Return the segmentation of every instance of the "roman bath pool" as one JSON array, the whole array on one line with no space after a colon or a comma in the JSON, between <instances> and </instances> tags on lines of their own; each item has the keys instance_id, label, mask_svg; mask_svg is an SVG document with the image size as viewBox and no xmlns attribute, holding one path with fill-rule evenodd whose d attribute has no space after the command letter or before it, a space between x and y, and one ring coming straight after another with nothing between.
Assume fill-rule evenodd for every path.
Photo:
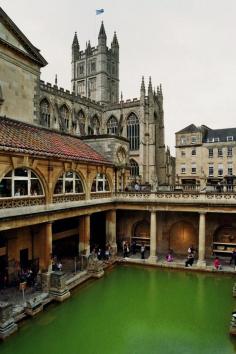
<instances>
[{"instance_id":1,"label":"roman bath pool","mask_svg":"<svg viewBox=\"0 0 236 354\"><path fill-rule=\"evenodd\" d=\"M235 301L232 296L232 289L235 278L229 275L201 273L185 271L170 271L164 269L118 266L102 279L87 283L77 289L65 303L52 305L32 320L27 320L21 324L18 332L0 345L0 354L154 354L218 354L228 354L236 352L236 341L229 336L229 325L232 311L235 307Z\"/></svg>"}]
</instances>

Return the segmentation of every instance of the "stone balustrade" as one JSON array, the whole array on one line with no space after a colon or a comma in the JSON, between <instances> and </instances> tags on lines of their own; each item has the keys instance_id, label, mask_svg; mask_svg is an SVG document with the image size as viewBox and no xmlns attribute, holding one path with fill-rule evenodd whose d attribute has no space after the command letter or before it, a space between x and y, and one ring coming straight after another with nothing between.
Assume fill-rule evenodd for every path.
<instances>
[{"instance_id":1,"label":"stone balustrade","mask_svg":"<svg viewBox=\"0 0 236 354\"><path fill-rule=\"evenodd\" d=\"M11 198L0 198L0 209L12 208L21 207L31 206L44 205L46 202L46 200L44 196L25 196L27 197L22 196L21 197Z\"/></svg>"},{"instance_id":2,"label":"stone balustrade","mask_svg":"<svg viewBox=\"0 0 236 354\"><path fill-rule=\"evenodd\" d=\"M6 198L0 199L0 219L9 218L23 215L44 214L49 212L68 211L72 208L84 208L82 207L92 208L98 205L107 205L108 203L114 206L123 207L124 204L128 205L137 204L142 208L147 208L147 204L151 203L157 210L161 210L171 208L176 208L178 205L178 210L191 207L192 211L198 211L199 207L210 211L210 208L216 212L222 212L224 210L234 211L233 209L236 204L236 193L232 192L211 193L174 191L172 192L131 192L118 192L114 193L110 192L101 192L91 193L90 199L86 199L85 194L61 196L53 196L53 203L46 204L44 197L38 197Z\"/></svg>"}]
</instances>

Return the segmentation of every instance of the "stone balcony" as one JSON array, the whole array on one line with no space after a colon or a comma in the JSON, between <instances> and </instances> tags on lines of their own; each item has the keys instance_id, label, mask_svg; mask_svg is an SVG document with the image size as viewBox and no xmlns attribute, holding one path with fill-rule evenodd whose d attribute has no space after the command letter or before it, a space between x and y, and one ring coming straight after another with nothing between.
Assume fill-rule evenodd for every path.
<instances>
[{"instance_id":1,"label":"stone balcony","mask_svg":"<svg viewBox=\"0 0 236 354\"><path fill-rule=\"evenodd\" d=\"M215 212L225 212L236 213L236 193L232 192L211 193L178 191L158 192L131 192L103 193L98 193L96 196L92 194L90 199L76 198L62 200L58 201L54 200L52 204L45 204L45 200L42 198L33 203L29 203L23 198L21 203L15 203L14 198L8 201L8 206L1 205L0 212L0 230L5 229L4 221L23 220L26 216L28 219L33 218L38 222L54 221L58 218L68 217L84 215L100 211L107 211L111 209L122 209L168 211Z\"/></svg>"}]
</instances>

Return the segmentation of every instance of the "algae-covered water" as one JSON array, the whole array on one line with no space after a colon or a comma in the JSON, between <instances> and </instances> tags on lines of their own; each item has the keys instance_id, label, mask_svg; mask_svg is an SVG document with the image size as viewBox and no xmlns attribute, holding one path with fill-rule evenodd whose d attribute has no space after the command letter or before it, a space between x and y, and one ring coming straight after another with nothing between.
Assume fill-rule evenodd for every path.
<instances>
[{"instance_id":1,"label":"algae-covered water","mask_svg":"<svg viewBox=\"0 0 236 354\"><path fill-rule=\"evenodd\" d=\"M235 306L235 301L232 296L233 277L220 274L201 274L193 272L183 272L149 268L119 266L107 274L103 279L85 284L73 293L71 298L64 303L50 306L34 319L25 321L20 327L19 331L0 346L0 354L167 354L228 354L236 352L236 341L229 336L229 325L232 310Z\"/></svg>"}]
</instances>

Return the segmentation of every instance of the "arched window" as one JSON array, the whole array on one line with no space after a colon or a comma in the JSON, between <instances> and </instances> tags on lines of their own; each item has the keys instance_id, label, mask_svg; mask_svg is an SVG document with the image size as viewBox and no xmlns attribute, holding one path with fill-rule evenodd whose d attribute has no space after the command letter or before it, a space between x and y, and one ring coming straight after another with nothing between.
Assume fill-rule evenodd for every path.
<instances>
[{"instance_id":1,"label":"arched window","mask_svg":"<svg viewBox=\"0 0 236 354\"><path fill-rule=\"evenodd\" d=\"M81 180L79 176L76 172L71 171L67 171L69 172L66 172L60 176L56 184L54 191L54 195L61 194L67 194L74 193L72 194L80 193L84 193L83 185Z\"/></svg>"},{"instance_id":2,"label":"arched window","mask_svg":"<svg viewBox=\"0 0 236 354\"><path fill-rule=\"evenodd\" d=\"M131 176L136 177L134 176L139 176L139 166L137 162L135 160L131 159L130 162L130 172Z\"/></svg>"},{"instance_id":3,"label":"arched window","mask_svg":"<svg viewBox=\"0 0 236 354\"><path fill-rule=\"evenodd\" d=\"M79 125L80 135L85 135L85 115L83 111L84 110L80 110L78 113L78 119Z\"/></svg>"},{"instance_id":4,"label":"arched window","mask_svg":"<svg viewBox=\"0 0 236 354\"><path fill-rule=\"evenodd\" d=\"M128 118L127 121L127 138L129 139L130 145L130 149L131 151L140 149L139 148L140 132L139 125L139 121L137 117L134 113L131 113Z\"/></svg>"},{"instance_id":5,"label":"arched window","mask_svg":"<svg viewBox=\"0 0 236 354\"><path fill-rule=\"evenodd\" d=\"M39 179L34 172L28 169L20 168L11 171L4 176L0 183L0 197L12 197L27 196L44 195L42 185Z\"/></svg>"},{"instance_id":6,"label":"arched window","mask_svg":"<svg viewBox=\"0 0 236 354\"><path fill-rule=\"evenodd\" d=\"M118 126L118 120L113 116L111 116L108 121L107 124L107 132L108 134L112 134L116 135L117 134Z\"/></svg>"},{"instance_id":7,"label":"arched window","mask_svg":"<svg viewBox=\"0 0 236 354\"><path fill-rule=\"evenodd\" d=\"M67 105L63 105L60 109L60 113L61 117L65 124L65 126L68 130L69 126L69 111L67 107L65 106Z\"/></svg>"},{"instance_id":8,"label":"arched window","mask_svg":"<svg viewBox=\"0 0 236 354\"><path fill-rule=\"evenodd\" d=\"M43 99L40 103L40 121L41 125L48 127L50 127L50 110L49 101L48 103L47 99Z\"/></svg>"},{"instance_id":9,"label":"arched window","mask_svg":"<svg viewBox=\"0 0 236 354\"><path fill-rule=\"evenodd\" d=\"M105 174L100 174L98 173L95 178L92 185L91 192L102 192L109 191L110 189L109 184L107 178Z\"/></svg>"}]
</instances>

